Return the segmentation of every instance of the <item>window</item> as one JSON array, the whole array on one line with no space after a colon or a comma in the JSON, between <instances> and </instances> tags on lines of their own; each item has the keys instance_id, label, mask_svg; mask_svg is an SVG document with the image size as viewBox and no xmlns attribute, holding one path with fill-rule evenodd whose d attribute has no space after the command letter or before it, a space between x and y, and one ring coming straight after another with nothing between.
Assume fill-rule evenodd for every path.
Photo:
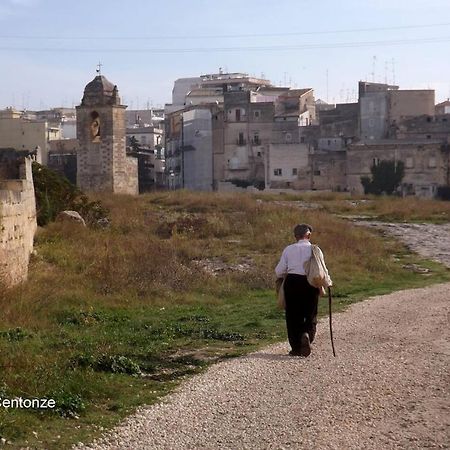
<instances>
[{"instance_id":1,"label":"window","mask_svg":"<svg viewBox=\"0 0 450 450\"><path fill-rule=\"evenodd\" d=\"M259 110L255 110L254 113L254 118L259 118L260 116L260 112Z\"/></svg>"},{"instance_id":2,"label":"window","mask_svg":"<svg viewBox=\"0 0 450 450\"><path fill-rule=\"evenodd\" d=\"M260 145L260 143L259 132L257 131L254 132L253 140L253 144L256 145Z\"/></svg>"},{"instance_id":3,"label":"window","mask_svg":"<svg viewBox=\"0 0 450 450\"><path fill-rule=\"evenodd\" d=\"M428 163L428 167L431 168L435 168L436 166L436 158L434 157L430 157Z\"/></svg>"},{"instance_id":4,"label":"window","mask_svg":"<svg viewBox=\"0 0 450 450\"><path fill-rule=\"evenodd\" d=\"M258 158L259 157L263 156L262 155L262 154L259 150L257 153Z\"/></svg>"},{"instance_id":5,"label":"window","mask_svg":"<svg viewBox=\"0 0 450 450\"><path fill-rule=\"evenodd\" d=\"M428 139L431 139L431 135L427 134L429 135L426 135L427 140Z\"/></svg>"},{"instance_id":6,"label":"window","mask_svg":"<svg viewBox=\"0 0 450 450\"><path fill-rule=\"evenodd\" d=\"M331 144L331 140L327 140L327 145L330 146Z\"/></svg>"},{"instance_id":7,"label":"window","mask_svg":"<svg viewBox=\"0 0 450 450\"><path fill-rule=\"evenodd\" d=\"M235 112L236 121L239 122L241 118L241 111L240 109L236 109Z\"/></svg>"},{"instance_id":8,"label":"window","mask_svg":"<svg viewBox=\"0 0 450 450\"><path fill-rule=\"evenodd\" d=\"M282 169L280 168L276 168L278 169L274 169L274 176L281 176L282 174Z\"/></svg>"},{"instance_id":9,"label":"window","mask_svg":"<svg viewBox=\"0 0 450 450\"><path fill-rule=\"evenodd\" d=\"M413 168L414 166L414 161L412 157L407 157L406 160L406 168Z\"/></svg>"},{"instance_id":10,"label":"window","mask_svg":"<svg viewBox=\"0 0 450 450\"><path fill-rule=\"evenodd\" d=\"M238 143L238 145L243 146L241 145L245 145L244 134L243 132L239 132Z\"/></svg>"},{"instance_id":11,"label":"window","mask_svg":"<svg viewBox=\"0 0 450 450\"><path fill-rule=\"evenodd\" d=\"M316 176L320 176L321 174L320 170L314 170L313 174Z\"/></svg>"},{"instance_id":12,"label":"window","mask_svg":"<svg viewBox=\"0 0 450 450\"><path fill-rule=\"evenodd\" d=\"M295 176L297 175L298 171L298 169L297 168L293 168L292 171L292 175Z\"/></svg>"},{"instance_id":13,"label":"window","mask_svg":"<svg viewBox=\"0 0 450 450\"><path fill-rule=\"evenodd\" d=\"M303 143L305 142L305 137L303 136L300 137L300 142Z\"/></svg>"},{"instance_id":14,"label":"window","mask_svg":"<svg viewBox=\"0 0 450 450\"><path fill-rule=\"evenodd\" d=\"M292 141L292 137L291 133L286 133L285 136L285 142L290 142Z\"/></svg>"}]
</instances>

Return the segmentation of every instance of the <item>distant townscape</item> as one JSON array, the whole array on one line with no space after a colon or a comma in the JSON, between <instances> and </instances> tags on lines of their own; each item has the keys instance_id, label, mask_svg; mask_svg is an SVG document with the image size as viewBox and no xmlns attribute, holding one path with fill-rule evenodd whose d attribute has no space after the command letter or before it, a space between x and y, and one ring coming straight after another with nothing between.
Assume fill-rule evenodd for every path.
<instances>
[{"instance_id":1,"label":"distant townscape","mask_svg":"<svg viewBox=\"0 0 450 450\"><path fill-rule=\"evenodd\" d=\"M80 104L75 108L56 108L44 111L18 111L10 107L0 112L0 278L9 286L26 278L28 259L33 247L33 237L36 226L36 210L33 193L32 160L59 172L84 192L106 192L135 195L148 191L185 189L198 191L253 192L344 191L352 194L381 193L449 198L450 174L450 100L435 105L435 90L404 90L392 85L360 81L356 103L330 104L315 98L313 88L294 89L275 86L268 80L241 73L218 73L178 79L174 83L171 102L162 109L129 110L121 102L118 87L99 72L85 87Z\"/></svg>"},{"instance_id":2,"label":"distant townscape","mask_svg":"<svg viewBox=\"0 0 450 450\"><path fill-rule=\"evenodd\" d=\"M404 176L396 190L397 194L435 197L439 189L449 187L450 100L435 105L435 90L404 90L392 85L360 81L358 87L358 101L354 103L330 104L315 98L313 87L296 89L274 86L269 80L253 77L243 73L220 73L177 79L174 83L171 104L166 104L164 109L128 110L121 103L118 88L100 74L87 84L79 106L75 108L56 108L45 111L19 111L9 108L0 112L0 157L3 162L19 155L30 154L39 162L66 175L68 179L85 190L135 193L161 189L184 189L207 191L282 190L324 190L363 193L365 189L361 179L371 175L371 168L384 160L403 165Z\"/></svg>"}]
</instances>

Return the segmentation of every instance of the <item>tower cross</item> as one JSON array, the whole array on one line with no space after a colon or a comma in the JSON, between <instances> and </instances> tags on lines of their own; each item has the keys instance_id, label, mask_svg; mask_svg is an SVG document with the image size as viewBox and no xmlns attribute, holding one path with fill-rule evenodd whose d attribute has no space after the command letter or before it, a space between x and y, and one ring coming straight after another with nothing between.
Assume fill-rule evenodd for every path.
<instances>
[{"instance_id":1,"label":"tower cross","mask_svg":"<svg viewBox=\"0 0 450 450\"><path fill-rule=\"evenodd\" d=\"M100 61L97 65L96 73L97 72L100 76L101 74L101 68L103 65Z\"/></svg>"}]
</instances>

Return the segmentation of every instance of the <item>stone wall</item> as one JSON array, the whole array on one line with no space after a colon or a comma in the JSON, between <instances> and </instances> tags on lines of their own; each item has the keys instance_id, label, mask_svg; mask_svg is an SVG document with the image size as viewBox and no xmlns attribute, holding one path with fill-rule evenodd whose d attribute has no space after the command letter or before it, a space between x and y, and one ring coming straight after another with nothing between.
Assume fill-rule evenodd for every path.
<instances>
[{"instance_id":1,"label":"stone wall","mask_svg":"<svg viewBox=\"0 0 450 450\"><path fill-rule=\"evenodd\" d=\"M12 180L0 180L0 284L10 287L27 279L29 258L33 248L33 240L36 229L36 208L30 158L26 158L20 167L20 179Z\"/></svg>"},{"instance_id":2,"label":"stone wall","mask_svg":"<svg viewBox=\"0 0 450 450\"><path fill-rule=\"evenodd\" d=\"M380 161L400 161L404 163L405 172L401 187L402 192L406 195L415 195L423 197L433 197L436 193L438 186L448 186L449 162L448 150L440 141L413 142L397 141L387 141L383 142L363 143L350 145L347 154L347 187L350 192L361 194L365 191L361 183L361 176L371 176L370 167Z\"/></svg>"},{"instance_id":3,"label":"stone wall","mask_svg":"<svg viewBox=\"0 0 450 450\"><path fill-rule=\"evenodd\" d=\"M77 184L83 191L104 191L122 194L138 194L138 168L137 159L126 154L125 122L125 106L118 105L114 106L109 105L105 106L99 106L95 107L77 106L77 135L79 143L79 148L77 154ZM93 115L97 115L100 122L100 136L94 138L91 133L91 125L93 121Z\"/></svg>"}]
</instances>

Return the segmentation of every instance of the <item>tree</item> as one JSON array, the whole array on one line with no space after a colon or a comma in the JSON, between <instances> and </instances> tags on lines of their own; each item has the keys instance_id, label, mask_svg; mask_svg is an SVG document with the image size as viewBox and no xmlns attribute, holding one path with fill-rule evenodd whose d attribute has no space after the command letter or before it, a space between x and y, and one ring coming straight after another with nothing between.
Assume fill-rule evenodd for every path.
<instances>
[{"instance_id":1,"label":"tree","mask_svg":"<svg viewBox=\"0 0 450 450\"><path fill-rule=\"evenodd\" d=\"M141 149L139 141L137 140L135 136L131 136L131 137L129 140L129 144L133 152L139 152Z\"/></svg>"},{"instance_id":2,"label":"tree","mask_svg":"<svg viewBox=\"0 0 450 450\"><path fill-rule=\"evenodd\" d=\"M392 195L400 185L404 175L404 163L401 161L392 161L384 160L371 166L371 173L372 177L365 176L361 177L361 182L364 188L365 193L379 195L383 194Z\"/></svg>"}]
</instances>

